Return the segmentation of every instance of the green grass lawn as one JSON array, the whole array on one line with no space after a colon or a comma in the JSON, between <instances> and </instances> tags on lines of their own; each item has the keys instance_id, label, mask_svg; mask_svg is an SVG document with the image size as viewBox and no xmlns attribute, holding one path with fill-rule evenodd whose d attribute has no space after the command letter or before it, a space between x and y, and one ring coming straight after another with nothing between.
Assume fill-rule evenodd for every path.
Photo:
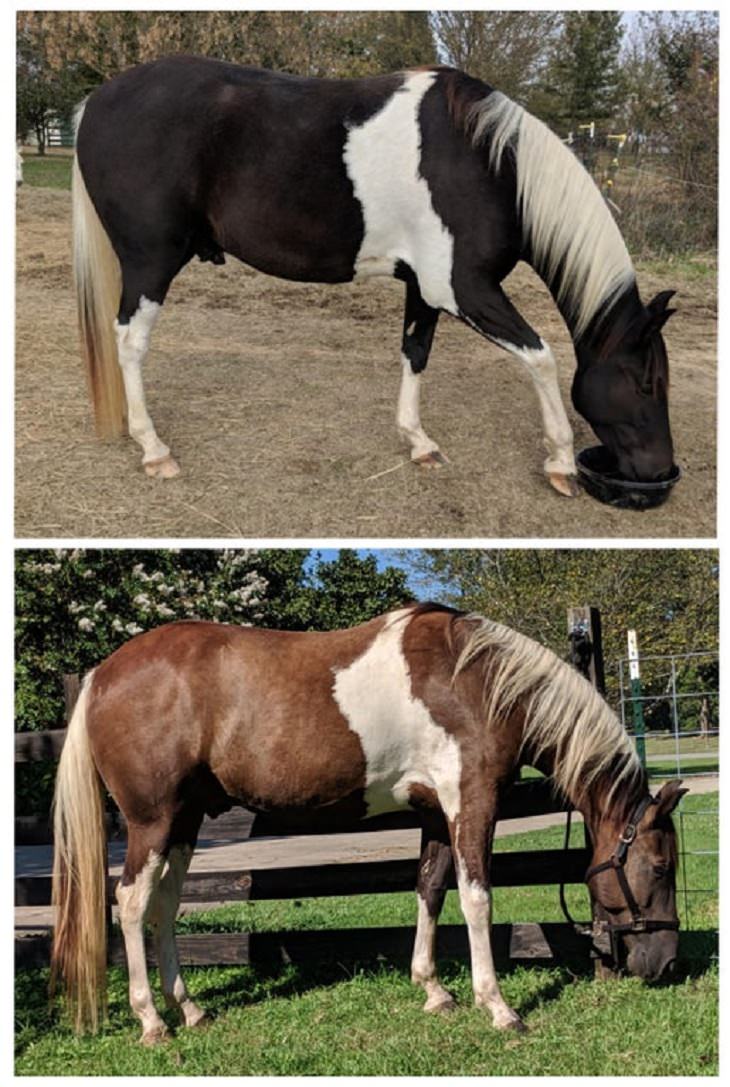
<instances>
[{"instance_id":1,"label":"green grass lawn","mask_svg":"<svg viewBox=\"0 0 730 1087\"><path fill-rule=\"evenodd\" d=\"M53 188L70 190L71 184L72 155L68 154L51 154L41 157L23 154L23 183L33 187Z\"/></svg>"},{"instance_id":2,"label":"green grass lawn","mask_svg":"<svg viewBox=\"0 0 730 1087\"><path fill-rule=\"evenodd\" d=\"M20 1075L560 1075L716 1075L717 1065L717 858L706 853L686 857L687 885L710 889L703 896L690 896L687 917L680 889L679 904L683 925L679 971L671 985L647 986L632 977L600 982L564 967L515 967L500 974L504 996L524 1017L530 1031L522 1037L493 1031L488 1014L471 1007L470 975L466 963L450 960L442 962L442 978L458 999L458 1010L446 1018L422 1013L423 994L410 984L407 960L262 967L189 968L186 973L191 993L212 1015L211 1025L198 1032L180 1031L166 1044L150 1051L138 1045L139 1028L128 1007L124 971L111 970L109 1020L98 1037L76 1038L46 1004L46 971L23 971L16 981L16 1072ZM192 914L180 920L180 930L260 931L414 924L415 902L410 894L238 904L206 914ZM561 919L555 887L495 889L495 921ZM717 793L686 799L682 824L685 850L714 849L717 841ZM562 843L562 827L498 840L499 849L551 847ZM448 893L443 919L448 924L462 921L456 894ZM570 903L578 916L587 916L585 890L570 887ZM581 844L582 828L574 827L575 845Z\"/></svg>"}]
</instances>

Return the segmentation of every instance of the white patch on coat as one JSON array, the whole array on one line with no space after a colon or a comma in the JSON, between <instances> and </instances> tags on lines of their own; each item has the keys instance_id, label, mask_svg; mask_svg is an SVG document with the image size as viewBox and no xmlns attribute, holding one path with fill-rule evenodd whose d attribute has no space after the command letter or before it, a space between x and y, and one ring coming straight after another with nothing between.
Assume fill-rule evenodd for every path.
<instances>
[{"instance_id":1,"label":"white patch on coat","mask_svg":"<svg viewBox=\"0 0 730 1087\"><path fill-rule=\"evenodd\" d=\"M525 366L533 382L538 398L543 419L544 441L548 456L544 463L544 472L576 475L573 432L566 413L559 386L556 360L550 347L540 339L541 347L535 349L517 345L496 337L489 337L497 344L518 358Z\"/></svg>"},{"instance_id":2,"label":"white patch on coat","mask_svg":"<svg viewBox=\"0 0 730 1087\"><path fill-rule=\"evenodd\" d=\"M350 665L334 672L333 696L349 726L359 736L366 762L365 798L369 815L400 809L407 804L410 787L417 783L433 788L448 819L455 819L460 808L461 753L456 740L434 721L426 705L412 694L410 673L401 642L411 609L403 609L388 616L384 626L367 649Z\"/></svg>"},{"instance_id":3,"label":"white patch on coat","mask_svg":"<svg viewBox=\"0 0 730 1087\"><path fill-rule=\"evenodd\" d=\"M127 324L121 324L115 320L114 325L116 335L119 361L122 373L126 396L129 433L141 446L143 451L143 464L159 461L170 455L170 450L157 436L153 423L147 410L142 379L142 366L148 351L152 331L159 316L160 305L141 295L138 308Z\"/></svg>"},{"instance_id":4,"label":"white patch on coat","mask_svg":"<svg viewBox=\"0 0 730 1087\"><path fill-rule=\"evenodd\" d=\"M452 286L453 237L435 211L427 183L420 173L421 133L418 116L422 99L435 79L435 72L427 71L406 74L402 85L376 115L361 125L350 127L343 155L355 196L362 206L365 233L355 264L355 276L392 275L398 261L404 261L416 274L421 294L430 306L456 314L457 309Z\"/></svg>"}]
</instances>

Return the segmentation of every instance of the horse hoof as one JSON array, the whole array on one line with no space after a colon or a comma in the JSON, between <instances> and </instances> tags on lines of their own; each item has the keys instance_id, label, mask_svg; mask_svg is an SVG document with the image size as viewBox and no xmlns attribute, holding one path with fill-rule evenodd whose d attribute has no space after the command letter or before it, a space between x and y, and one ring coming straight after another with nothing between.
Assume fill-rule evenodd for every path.
<instances>
[{"instance_id":1,"label":"horse hoof","mask_svg":"<svg viewBox=\"0 0 730 1087\"><path fill-rule=\"evenodd\" d=\"M519 1016L515 1014L514 1017L499 1025L499 1029L507 1031L513 1031L520 1034L527 1033L528 1031L528 1027Z\"/></svg>"},{"instance_id":2,"label":"horse hoof","mask_svg":"<svg viewBox=\"0 0 730 1087\"><path fill-rule=\"evenodd\" d=\"M145 473L150 477L155 478L173 478L179 474L180 470L179 466L173 457L169 453L166 457L144 464Z\"/></svg>"},{"instance_id":3,"label":"horse hoof","mask_svg":"<svg viewBox=\"0 0 730 1087\"><path fill-rule=\"evenodd\" d=\"M204 1010L199 1009L199 1014L195 1017L185 1023L186 1028L193 1029L205 1029L211 1024L211 1020Z\"/></svg>"},{"instance_id":4,"label":"horse hoof","mask_svg":"<svg viewBox=\"0 0 730 1087\"><path fill-rule=\"evenodd\" d=\"M437 449L413 458L415 463L424 468L439 468L449 463L448 458L439 450Z\"/></svg>"},{"instance_id":5,"label":"horse hoof","mask_svg":"<svg viewBox=\"0 0 730 1087\"><path fill-rule=\"evenodd\" d=\"M163 1026L145 1032L140 1040L142 1045L149 1047L155 1046L167 1041L169 1037L167 1029Z\"/></svg>"},{"instance_id":6,"label":"horse hoof","mask_svg":"<svg viewBox=\"0 0 730 1087\"><path fill-rule=\"evenodd\" d=\"M433 1003L430 998L424 1005L424 1011L431 1014L450 1014L456 1010L456 1003L453 997L449 993L433 999Z\"/></svg>"},{"instance_id":7,"label":"horse hoof","mask_svg":"<svg viewBox=\"0 0 730 1087\"><path fill-rule=\"evenodd\" d=\"M548 476L549 481L553 488L561 494L570 498L575 498L580 495L581 489L575 476L559 473L549 473Z\"/></svg>"}]
</instances>

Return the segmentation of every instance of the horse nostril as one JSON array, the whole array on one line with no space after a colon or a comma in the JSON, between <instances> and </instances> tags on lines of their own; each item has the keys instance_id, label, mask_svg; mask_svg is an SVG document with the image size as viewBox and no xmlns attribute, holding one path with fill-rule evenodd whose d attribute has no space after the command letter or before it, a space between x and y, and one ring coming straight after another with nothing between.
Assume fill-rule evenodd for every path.
<instances>
[{"instance_id":1,"label":"horse nostril","mask_svg":"<svg viewBox=\"0 0 730 1087\"><path fill-rule=\"evenodd\" d=\"M664 968L662 972L665 976L670 976L674 974L676 970L676 959L673 958L666 963Z\"/></svg>"}]
</instances>

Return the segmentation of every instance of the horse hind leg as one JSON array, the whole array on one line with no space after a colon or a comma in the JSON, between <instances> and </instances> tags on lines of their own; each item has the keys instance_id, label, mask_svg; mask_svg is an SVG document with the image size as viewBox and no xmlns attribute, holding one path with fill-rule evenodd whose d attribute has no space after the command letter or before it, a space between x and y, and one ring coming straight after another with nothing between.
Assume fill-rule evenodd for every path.
<instances>
[{"instance_id":1,"label":"horse hind leg","mask_svg":"<svg viewBox=\"0 0 730 1087\"><path fill-rule=\"evenodd\" d=\"M206 1018L206 1014L190 997L181 973L174 929L183 884L193 853L193 845L186 842L174 845L169 850L166 864L156 890L149 918L154 934L162 990L167 1006L178 1011L186 1027L199 1026Z\"/></svg>"},{"instance_id":2,"label":"horse hind leg","mask_svg":"<svg viewBox=\"0 0 730 1087\"><path fill-rule=\"evenodd\" d=\"M448 1012L455 1007L454 997L441 985L438 977L435 959L435 949L437 922L443 906L451 863L451 852L447 832L432 835L424 831L421 854L419 859L417 882L418 917L416 935L411 965L411 980L425 990L427 998L423 1009L428 1012Z\"/></svg>"},{"instance_id":3,"label":"horse hind leg","mask_svg":"<svg viewBox=\"0 0 730 1087\"><path fill-rule=\"evenodd\" d=\"M160 836L137 828L129 824L127 855L122 878L116 889L116 896L119 909L119 918L124 940L129 974L129 999L132 1010L142 1024L142 1044L155 1045L166 1037L167 1029L155 1006L148 975L144 938L144 924L160 880L165 862Z\"/></svg>"},{"instance_id":4,"label":"horse hind leg","mask_svg":"<svg viewBox=\"0 0 730 1087\"><path fill-rule=\"evenodd\" d=\"M142 377L142 367L148 352L152 332L156 324L168 283L162 290L151 288L148 295L140 288L137 277L125 272L123 267L123 290L119 313L114 325L119 363L122 374L127 404L127 417L130 436L142 447L142 462L147 476L170 479L179 473L179 467L168 447L158 436L147 408ZM159 297L160 301L152 300Z\"/></svg>"}]
</instances>

